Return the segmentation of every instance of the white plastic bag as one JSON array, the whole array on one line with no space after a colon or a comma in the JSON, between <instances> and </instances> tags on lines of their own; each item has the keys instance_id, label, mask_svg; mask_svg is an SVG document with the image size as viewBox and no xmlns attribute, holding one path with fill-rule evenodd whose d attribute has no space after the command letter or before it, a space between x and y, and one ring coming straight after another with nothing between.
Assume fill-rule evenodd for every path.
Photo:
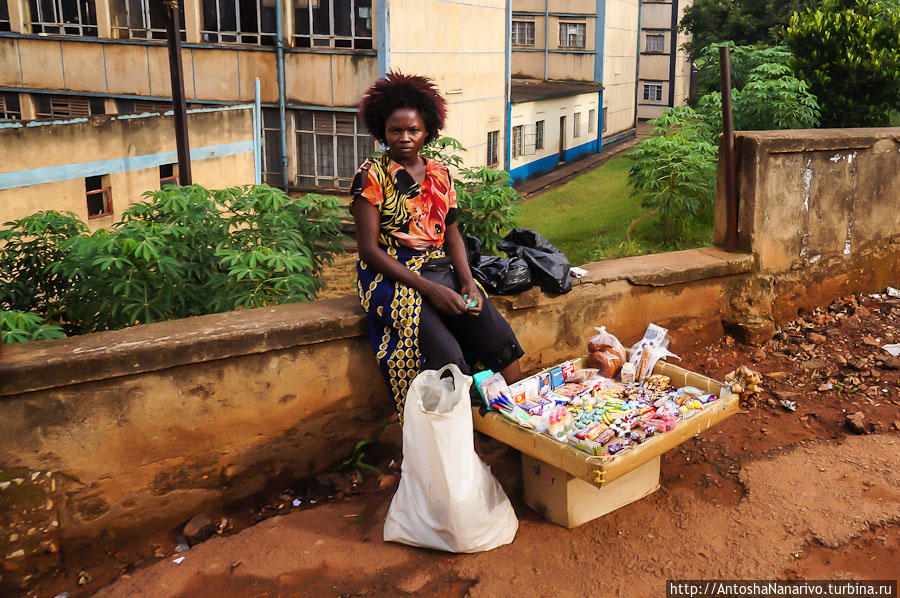
<instances>
[{"instance_id":1,"label":"white plastic bag","mask_svg":"<svg viewBox=\"0 0 900 598\"><path fill-rule=\"evenodd\" d=\"M391 503L384 526L384 540L447 551L467 553L485 551L512 542L519 525L512 507L498 482L474 451L473 431L469 395L471 377L463 375L455 364L450 364L438 370L425 370L413 380L407 395L404 411L403 436L403 458L400 483ZM441 379L445 371L452 372L452 378Z\"/></svg>"}]
</instances>

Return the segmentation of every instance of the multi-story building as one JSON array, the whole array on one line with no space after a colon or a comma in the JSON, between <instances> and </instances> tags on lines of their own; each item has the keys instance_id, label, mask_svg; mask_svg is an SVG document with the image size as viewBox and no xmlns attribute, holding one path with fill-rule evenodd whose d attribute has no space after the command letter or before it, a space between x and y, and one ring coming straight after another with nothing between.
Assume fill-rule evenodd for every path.
<instances>
[{"instance_id":1,"label":"multi-story building","mask_svg":"<svg viewBox=\"0 0 900 598\"><path fill-rule=\"evenodd\" d=\"M518 180L634 134L639 10L636 0L181 0L181 13L185 94L189 107L244 104L254 101L254 79L259 79L263 130L262 177L265 182L297 191L310 190L336 192L347 189L358 164L377 147L356 116L356 107L367 86L390 69L432 76L449 101L446 133L465 145L464 163L509 169ZM165 32L165 3L157 0L0 0L0 119L48 119L168 109L171 96Z\"/></svg>"},{"instance_id":2,"label":"multi-story building","mask_svg":"<svg viewBox=\"0 0 900 598\"><path fill-rule=\"evenodd\" d=\"M513 179L518 180L554 169L560 163L591 153L599 152L604 144L608 145L635 135L636 111L637 44L640 16L638 2L626 0L512 0L510 35L511 46L510 151L508 161Z\"/></svg>"},{"instance_id":3,"label":"multi-story building","mask_svg":"<svg viewBox=\"0 0 900 598\"><path fill-rule=\"evenodd\" d=\"M638 94L638 118L644 120L660 117L664 108L685 105L689 96L690 86L691 64L683 46L689 39L688 35L678 31L678 26L686 8L692 4L692 0L641 0L640 64Z\"/></svg>"}]
</instances>

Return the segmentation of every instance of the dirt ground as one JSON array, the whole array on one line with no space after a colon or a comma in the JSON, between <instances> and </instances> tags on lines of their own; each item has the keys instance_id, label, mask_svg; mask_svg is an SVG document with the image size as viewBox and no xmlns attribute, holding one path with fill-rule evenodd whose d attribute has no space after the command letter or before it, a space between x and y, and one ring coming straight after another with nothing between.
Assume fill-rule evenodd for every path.
<instances>
[{"instance_id":1,"label":"dirt ground","mask_svg":"<svg viewBox=\"0 0 900 598\"><path fill-rule=\"evenodd\" d=\"M684 355L683 366L720 379L742 364L765 374L761 402L663 455L661 488L651 495L571 531L550 524L523 504L518 452L478 434L475 447L504 486L520 521L515 542L483 554L452 555L382 542L382 524L398 480L401 438L396 423L368 450L366 461L381 470L356 484L345 474L326 474L279 490L242 509L208 514L221 524L221 533L181 554L174 553L180 530L160 530L159 536L109 551L100 546L63 553L63 564L42 576L26 596L154 597L238 597L435 596L439 597L554 596L661 596L667 579L898 579L900 572L900 362L880 346L900 342L900 299L877 296L848 297L781 327L776 337L762 347L744 346L730 338ZM855 433L847 423L848 414L858 423ZM796 403L796 412L782 406L781 401Z\"/></svg>"}]
</instances>

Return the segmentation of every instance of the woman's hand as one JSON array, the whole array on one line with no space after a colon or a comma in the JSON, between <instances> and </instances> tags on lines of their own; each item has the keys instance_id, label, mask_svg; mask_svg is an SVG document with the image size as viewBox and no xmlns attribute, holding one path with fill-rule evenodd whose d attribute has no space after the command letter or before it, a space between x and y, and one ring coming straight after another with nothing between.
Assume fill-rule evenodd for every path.
<instances>
[{"instance_id":1,"label":"woman's hand","mask_svg":"<svg viewBox=\"0 0 900 598\"><path fill-rule=\"evenodd\" d=\"M429 301L438 311L450 315L459 315L466 312L465 303L462 296L451 289L440 284L434 283L430 283L422 293L425 299Z\"/></svg>"},{"instance_id":2,"label":"woman's hand","mask_svg":"<svg viewBox=\"0 0 900 598\"><path fill-rule=\"evenodd\" d=\"M461 291L464 297L468 296L468 302L470 303L474 301L478 303L473 306L465 308L468 314L476 316L480 314L483 302L483 294L473 280L461 286Z\"/></svg>"}]
</instances>

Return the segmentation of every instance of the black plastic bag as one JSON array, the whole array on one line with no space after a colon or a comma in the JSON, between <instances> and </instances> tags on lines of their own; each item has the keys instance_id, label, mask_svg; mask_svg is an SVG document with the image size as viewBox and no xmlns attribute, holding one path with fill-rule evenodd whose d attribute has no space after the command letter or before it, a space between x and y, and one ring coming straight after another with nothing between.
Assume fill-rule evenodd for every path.
<instances>
[{"instance_id":1,"label":"black plastic bag","mask_svg":"<svg viewBox=\"0 0 900 598\"><path fill-rule=\"evenodd\" d=\"M493 294L515 294L526 290L532 286L531 271L527 262L520 258L492 256L482 256L477 266L472 267L473 276L484 286L487 291Z\"/></svg>"},{"instance_id":2,"label":"black plastic bag","mask_svg":"<svg viewBox=\"0 0 900 598\"><path fill-rule=\"evenodd\" d=\"M465 235L464 242L466 249L470 267L477 267L482 255L482 241L476 237L469 235Z\"/></svg>"},{"instance_id":3,"label":"black plastic bag","mask_svg":"<svg viewBox=\"0 0 900 598\"><path fill-rule=\"evenodd\" d=\"M516 228L500 241L499 248L512 258L516 257L521 258L528 264L531 274L532 282L545 291L556 293L568 293L572 287L572 279L570 273L570 264L565 255L560 252L548 241L541 235L535 231L523 228Z\"/></svg>"}]
</instances>

